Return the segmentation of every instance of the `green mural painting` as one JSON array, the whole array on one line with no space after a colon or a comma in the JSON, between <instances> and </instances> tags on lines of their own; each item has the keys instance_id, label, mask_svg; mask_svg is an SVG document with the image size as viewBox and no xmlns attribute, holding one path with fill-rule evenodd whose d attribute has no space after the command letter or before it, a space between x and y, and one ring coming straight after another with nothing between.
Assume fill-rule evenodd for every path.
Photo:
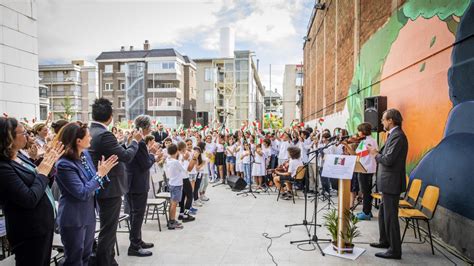
<instances>
[{"instance_id":1,"label":"green mural painting","mask_svg":"<svg viewBox=\"0 0 474 266\"><path fill-rule=\"evenodd\" d=\"M349 116L346 127L351 132L356 132L357 125L363 122L363 101L365 97L380 95L388 96L388 106L404 110L404 116L409 119L403 128L409 127L422 117L422 111L413 109L405 106L410 98L422 97L425 92L415 92L424 88L417 86L411 90L401 90L393 84L395 79L411 80L413 85L421 82L416 79L436 80L432 77L441 78L437 76L440 71L434 67L438 60L442 60L446 65L444 71L447 72L449 65L449 54L444 55L442 51L454 43L454 37L460 18L469 6L470 0L442 0L420 1L413 0L407 2L397 10L379 30L372 35L370 39L361 46L360 54L348 94L347 105ZM444 124L448 113L451 108L448 95L448 87L445 74L443 84L431 86L429 93L439 95L437 99L445 99L441 102L435 100L431 103L425 103L426 107L433 105L440 107L440 125L433 129L436 133L431 141L420 141L425 132L413 125L414 132L408 132L410 143L410 149L407 168L410 172L425 154L441 140ZM403 49L411 49L410 44L400 44L400 35L410 35L423 47L419 53L408 53L405 58ZM420 32L419 27L436 28L430 32L424 31ZM419 76L411 75L410 63ZM437 57L432 55L441 54ZM415 29L419 31L414 33ZM417 49L416 45L413 49Z\"/></svg>"}]
</instances>

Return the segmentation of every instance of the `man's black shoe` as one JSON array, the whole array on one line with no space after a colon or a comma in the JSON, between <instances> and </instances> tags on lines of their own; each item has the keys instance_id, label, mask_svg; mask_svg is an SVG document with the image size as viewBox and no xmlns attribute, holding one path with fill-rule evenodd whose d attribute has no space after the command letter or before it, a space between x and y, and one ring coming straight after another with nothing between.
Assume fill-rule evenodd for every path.
<instances>
[{"instance_id":1,"label":"man's black shoe","mask_svg":"<svg viewBox=\"0 0 474 266\"><path fill-rule=\"evenodd\" d=\"M380 258L389 259L394 259L399 260L401 259L401 255L399 255L397 256L387 252L379 252L381 253L376 253L375 256Z\"/></svg>"},{"instance_id":2,"label":"man's black shoe","mask_svg":"<svg viewBox=\"0 0 474 266\"><path fill-rule=\"evenodd\" d=\"M152 252L147 250L141 249L143 248L135 249L129 247L128 252L128 256L134 256L141 257L152 256Z\"/></svg>"},{"instance_id":3,"label":"man's black shoe","mask_svg":"<svg viewBox=\"0 0 474 266\"><path fill-rule=\"evenodd\" d=\"M183 223L186 222L190 222L195 220L195 217L192 216L188 214L186 216L186 214L182 217L182 221Z\"/></svg>"},{"instance_id":4,"label":"man's black shoe","mask_svg":"<svg viewBox=\"0 0 474 266\"><path fill-rule=\"evenodd\" d=\"M155 246L153 245L155 244L151 243L142 242L140 245L140 247L143 249L147 249L152 248Z\"/></svg>"},{"instance_id":5,"label":"man's black shoe","mask_svg":"<svg viewBox=\"0 0 474 266\"><path fill-rule=\"evenodd\" d=\"M385 248L385 249L390 247L389 244L379 243L370 243L370 246L376 248Z\"/></svg>"}]
</instances>

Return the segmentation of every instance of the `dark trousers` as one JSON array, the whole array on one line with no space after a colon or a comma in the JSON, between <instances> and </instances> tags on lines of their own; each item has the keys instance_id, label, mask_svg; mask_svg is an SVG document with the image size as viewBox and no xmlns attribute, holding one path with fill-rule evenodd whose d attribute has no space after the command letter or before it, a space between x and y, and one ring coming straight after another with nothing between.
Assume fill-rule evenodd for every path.
<instances>
[{"instance_id":1,"label":"dark trousers","mask_svg":"<svg viewBox=\"0 0 474 266\"><path fill-rule=\"evenodd\" d=\"M53 235L53 230L47 234L42 236L30 238L19 243L15 244L12 243L14 246L12 250L15 255L16 265L19 266L26 266L35 265L50 266L50 260L52 247Z\"/></svg>"},{"instance_id":2,"label":"dark trousers","mask_svg":"<svg viewBox=\"0 0 474 266\"><path fill-rule=\"evenodd\" d=\"M201 173L198 173L196 178L193 194L194 201L197 201L199 198L199 191L202 179L201 177Z\"/></svg>"},{"instance_id":3,"label":"dark trousers","mask_svg":"<svg viewBox=\"0 0 474 266\"><path fill-rule=\"evenodd\" d=\"M379 231L380 237L379 242L385 244L389 244L389 248L386 252L396 256L401 256L401 247L400 228L398 216L399 200L400 194L393 195L384 193L382 193L382 203L380 204L378 221L379 225Z\"/></svg>"},{"instance_id":4,"label":"dark trousers","mask_svg":"<svg viewBox=\"0 0 474 266\"><path fill-rule=\"evenodd\" d=\"M141 231L145 213L146 209L148 193L128 193L128 197L131 211L130 214L130 233L129 237L130 241L130 247L135 249L139 249L141 247L142 239Z\"/></svg>"},{"instance_id":5,"label":"dark trousers","mask_svg":"<svg viewBox=\"0 0 474 266\"><path fill-rule=\"evenodd\" d=\"M192 204L193 196L193 192L190 180L188 179L190 178L185 178L187 179L183 179L183 190L181 202L179 203L180 211L180 215L182 212L183 214L185 210L189 210L191 208Z\"/></svg>"},{"instance_id":6,"label":"dark trousers","mask_svg":"<svg viewBox=\"0 0 474 266\"><path fill-rule=\"evenodd\" d=\"M321 166L319 169L320 178L321 180L321 184L323 191L323 193L328 193L330 192L331 184L329 178L325 177L324 177L321 175L323 170Z\"/></svg>"},{"instance_id":7,"label":"dark trousers","mask_svg":"<svg viewBox=\"0 0 474 266\"><path fill-rule=\"evenodd\" d=\"M363 212L367 215L371 213L372 209L372 182L373 174L359 173L358 176L360 191L362 192L363 196Z\"/></svg>"},{"instance_id":8,"label":"dark trousers","mask_svg":"<svg viewBox=\"0 0 474 266\"><path fill-rule=\"evenodd\" d=\"M98 199L99 210L100 228L98 239L97 253L96 254L97 265L102 266L116 265L117 264L114 258L115 254L114 246L116 242L116 234L122 201L122 197L113 197L115 198Z\"/></svg>"},{"instance_id":9,"label":"dark trousers","mask_svg":"<svg viewBox=\"0 0 474 266\"><path fill-rule=\"evenodd\" d=\"M275 169L278 165L278 157L275 155L271 155L270 164L270 169Z\"/></svg>"},{"instance_id":10,"label":"dark trousers","mask_svg":"<svg viewBox=\"0 0 474 266\"><path fill-rule=\"evenodd\" d=\"M88 265L90 257L92 253L92 248L94 240L95 228L95 222L93 225L64 227L60 227L61 240L64 246L65 259L63 265Z\"/></svg>"}]
</instances>

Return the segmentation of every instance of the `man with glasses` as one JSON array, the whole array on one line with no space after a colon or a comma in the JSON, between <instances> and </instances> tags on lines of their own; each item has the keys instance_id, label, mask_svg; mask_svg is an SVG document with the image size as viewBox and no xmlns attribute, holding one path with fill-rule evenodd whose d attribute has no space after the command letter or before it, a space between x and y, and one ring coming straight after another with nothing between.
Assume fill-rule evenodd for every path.
<instances>
[{"instance_id":1,"label":"man with glasses","mask_svg":"<svg viewBox=\"0 0 474 266\"><path fill-rule=\"evenodd\" d=\"M405 167L408 149L408 141L402 129L402 117L399 111L395 109L389 109L383 113L382 123L387 134L385 145L381 148L380 152L374 147L369 144L367 148L372 156L374 156L378 164L377 179L377 185L378 189L382 194L382 202L379 209L379 233L380 235L379 242L370 244L370 246L377 248L387 248L386 252L375 253L375 256L387 259L401 259L402 252L401 250L400 227L398 217L399 200L400 194L406 190L406 183L405 179L406 173Z\"/></svg>"}]
</instances>

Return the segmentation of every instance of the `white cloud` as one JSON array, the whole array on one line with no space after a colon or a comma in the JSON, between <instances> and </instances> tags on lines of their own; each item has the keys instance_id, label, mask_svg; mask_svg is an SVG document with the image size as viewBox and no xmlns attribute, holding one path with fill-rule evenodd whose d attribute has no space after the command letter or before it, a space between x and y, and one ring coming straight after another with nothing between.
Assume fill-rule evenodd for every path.
<instances>
[{"instance_id":1,"label":"white cloud","mask_svg":"<svg viewBox=\"0 0 474 266\"><path fill-rule=\"evenodd\" d=\"M280 90L283 79L284 64L302 63L302 38L306 30L306 24L309 19L311 2L301 0L189 0L145 0L135 1L101 0L97 1L85 0L40 0L38 5L39 56L41 62L66 63L73 59L84 58L93 61L103 51L117 50L122 46L133 46L137 49L142 49L143 40L149 40L152 48L173 47L183 53L190 51L189 56L197 59L219 52L219 31L221 27L232 26L236 33L236 49L254 51L260 60L260 73L263 84L269 87L269 76L268 65L272 63L272 87ZM306 17L304 25L300 25L301 16Z\"/></svg>"}]
</instances>

